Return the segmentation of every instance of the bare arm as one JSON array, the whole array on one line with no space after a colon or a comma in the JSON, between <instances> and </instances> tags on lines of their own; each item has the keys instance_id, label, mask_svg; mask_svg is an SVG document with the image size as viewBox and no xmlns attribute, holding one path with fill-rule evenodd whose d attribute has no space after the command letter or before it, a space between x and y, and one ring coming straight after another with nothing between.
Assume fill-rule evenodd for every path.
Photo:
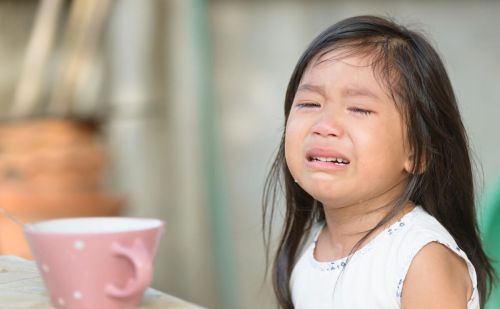
<instances>
[{"instance_id":1,"label":"bare arm","mask_svg":"<svg viewBox=\"0 0 500 309\"><path fill-rule=\"evenodd\" d=\"M472 293L472 284L470 279L465 261L445 246L436 242L432 242L422 248L412 261L404 283L402 294L401 305L403 309L425 308L430 309L438 308L459 309L467 308L467 303Z\"/></svg>"}]
</instances>

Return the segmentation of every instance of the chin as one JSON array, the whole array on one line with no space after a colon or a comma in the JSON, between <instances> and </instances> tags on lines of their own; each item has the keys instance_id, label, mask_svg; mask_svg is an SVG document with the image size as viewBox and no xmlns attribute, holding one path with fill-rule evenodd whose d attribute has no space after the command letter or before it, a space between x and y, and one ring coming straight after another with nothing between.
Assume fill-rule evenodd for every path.
<instances>
[{"instance_id":1,"label":"chin","mask_svg":"<svg viewBox=\"0 0 500 309\"><path fill-rule=\"evenodd\" d=\"M340 192L337 190L329 189L331 190L318 190L318 188L309 191L305 190L315 199L323 204L335 205L340 203L348 199L348 197L346 197L344 192Z\"/></svg>"}]
</instances>

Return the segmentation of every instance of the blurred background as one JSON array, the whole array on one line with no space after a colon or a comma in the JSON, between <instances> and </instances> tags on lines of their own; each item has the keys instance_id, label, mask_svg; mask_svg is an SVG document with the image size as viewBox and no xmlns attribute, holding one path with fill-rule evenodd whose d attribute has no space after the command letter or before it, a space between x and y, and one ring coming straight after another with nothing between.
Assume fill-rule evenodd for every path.
<instances>
[{"instance_id":1,"label":"blurred background","mask_svg":"<svg viewBox=\"0 0 500 309\"><path fill-rule=\"evenodd\" d=\"M153 287L209 308L275 308L270 283L264 280L265 263L261 229L261 194L264 180L278 144L283 126L282 106L286 84L296 62L310 40L326 27L346 17L362 14L376 14L385 16L426 33L443 57L458 98L477 164L478 197L482 234L490 254L500 260L500 90L500 1L322 1L138 0L0 1L0 205L26 222L56 217L94 215L118 215L156 217L167 221L167 228L157 256ZM3 218L0 222L0 253L31 257L18 227ZM500 308L500 297L497 291L488 308Z\"/></svg>"}]
</instances>

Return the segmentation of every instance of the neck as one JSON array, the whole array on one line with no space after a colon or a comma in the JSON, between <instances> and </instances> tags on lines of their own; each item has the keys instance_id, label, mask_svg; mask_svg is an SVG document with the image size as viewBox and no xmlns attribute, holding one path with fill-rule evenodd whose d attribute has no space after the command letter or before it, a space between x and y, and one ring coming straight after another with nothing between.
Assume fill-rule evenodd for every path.
<instances>
[{"instance_id":1,"label":"neck","mask_svg":"<svg viewBox=\"0 0 500 309\"><path fill-rule=\"evenodd\" d=\"M389 191L382 195L368 200L340 207L336 207L330 204L323 204L325 213L326 227L321 233L318 239L317 259L329 260L336 259L347 256L358 242L386 216L394 207L395 201L402 191L401 186L396 186ZM360 246L361 247L367 242L377 235L379 231L396 221L412 209L414 206L411 202L407 202L402 211L388 222L373 232Z\"/></svg>"}]
</instances>

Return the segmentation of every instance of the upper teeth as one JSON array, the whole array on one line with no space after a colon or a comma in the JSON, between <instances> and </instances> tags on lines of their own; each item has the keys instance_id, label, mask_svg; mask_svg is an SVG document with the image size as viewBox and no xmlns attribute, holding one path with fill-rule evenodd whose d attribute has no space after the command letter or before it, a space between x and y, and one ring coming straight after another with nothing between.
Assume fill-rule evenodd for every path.
<instances>
[{"instance_id":1,"label":"upper teeth","mask_svg":"<svg viewBox=\"0 0 500 309\"><path fill-rule=\"evenodd\" d=\"M311 159L326 162L335 162L345 164L349 163L350 162L341 158L331 157L314 157Z\"/></svg>"}]
</instances>

